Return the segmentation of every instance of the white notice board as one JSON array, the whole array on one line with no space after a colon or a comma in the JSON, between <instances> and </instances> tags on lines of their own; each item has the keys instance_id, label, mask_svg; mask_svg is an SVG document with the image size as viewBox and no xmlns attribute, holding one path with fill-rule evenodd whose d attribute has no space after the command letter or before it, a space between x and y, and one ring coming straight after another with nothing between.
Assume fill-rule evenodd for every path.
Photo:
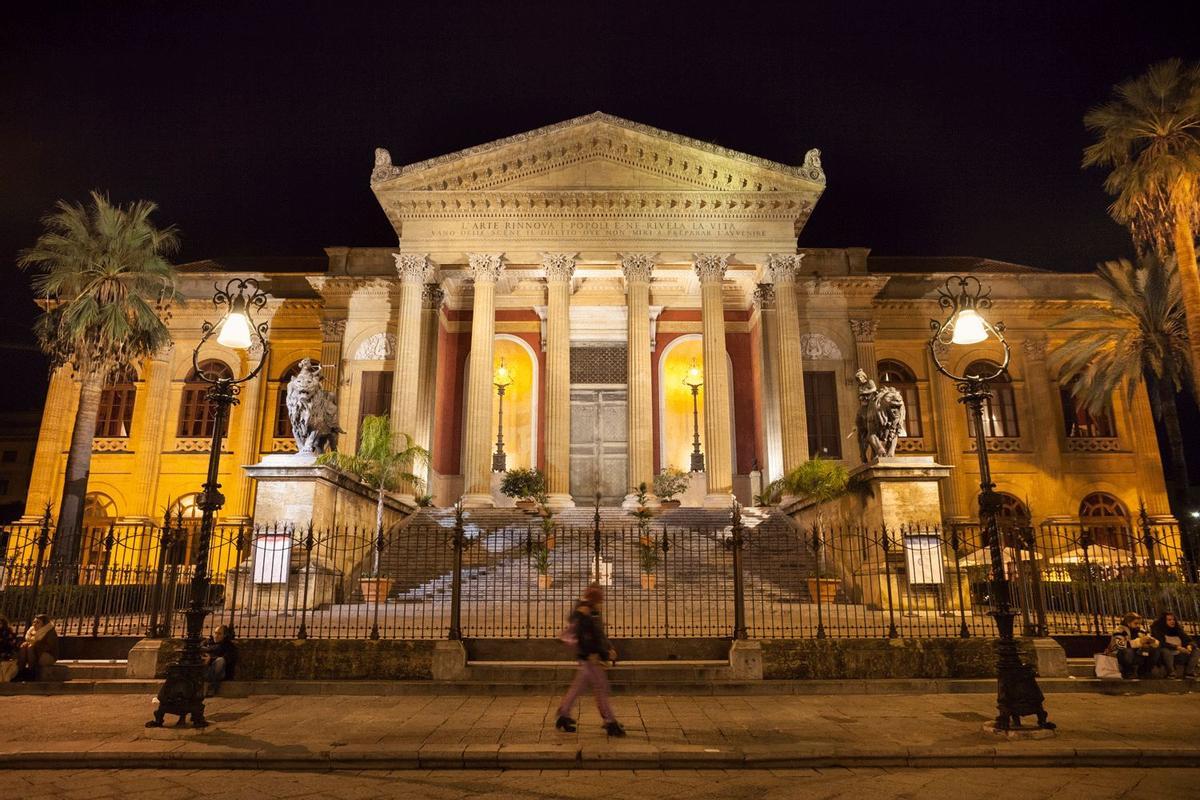
<instances>
[{"instance_id":1,"label":"white notice board","mask_svg":"<svg viewBox=\"0 0 1200 800\"><path fill-rule=\"evenodd\" d=\"M933 535L905 535L904 542L906 565L910 584L942 584L946 581L939 537Z\"/></svg>"},{"instance_id":2,"label":"white notice board","mask_svg":"<svg viewBox=\"0 0 1200 800\"><path fill-rule=\"evenodd\" d=\"M261 535L253 541L253 582L257 584L284 584L288 581L292 540L291 535Z\"/></svg>"}]
</instances>

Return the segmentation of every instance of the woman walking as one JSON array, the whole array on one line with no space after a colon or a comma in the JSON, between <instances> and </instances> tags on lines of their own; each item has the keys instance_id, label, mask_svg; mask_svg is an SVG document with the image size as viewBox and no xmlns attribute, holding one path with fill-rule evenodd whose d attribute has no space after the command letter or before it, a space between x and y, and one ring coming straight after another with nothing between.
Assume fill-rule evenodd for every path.
<instances>
[{"instance_id":1,"label":"woman walking","mask_svg":"<svg viewBox=\"0 0 1200 800\"><path fill-rule=\"evenodd\" d=\"M586 686L590 685L608 736L624 737L625 731L616 719L609 701L609 685L605 672L604 660L615 661L617 654L605 634L600 614L600 608L604 599L603 589L599 585L593 584L587 587L570 617L564 639L569 642L573 638L578 662L578 668L574 680L559 706L556 728L567 733L576 732L576 722L570 715L571 708Z\"/></svg>"}]
</instances>

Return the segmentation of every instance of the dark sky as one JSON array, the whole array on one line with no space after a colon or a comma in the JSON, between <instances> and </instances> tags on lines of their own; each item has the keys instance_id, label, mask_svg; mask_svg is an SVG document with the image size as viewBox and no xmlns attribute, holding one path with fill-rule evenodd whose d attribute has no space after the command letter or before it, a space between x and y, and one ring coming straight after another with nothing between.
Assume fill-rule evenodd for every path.
<instances>
[{"instance_id":1,"label":"dark sky","mask_svg":"<svg viewBox=\"0 0 1200 800\"><path fill-rule=\"evenodd\" d=\"M11 267L16 251L36 239L39 218L58 198L81 199L95 186L123 202L144 197L160 203L159 220L181 228L185 260L224 255L319 255L323 245L393 245L393 234L367 186L374 146L387 146L399 165L598 110L794 165L810 147L821 147L829 185L800 240L804 246L866 246L883 255L979 255L1074 272L1129 250L1126 234L1107 219L1101 172L1080 170L1084 111L1107 97L1112 84L1165 57L1200 58L1194 3L889 3L780 3L660 4L495 2L462 4L430 0L422 3L26 2L20 12L9 6L0 29L0 258L0 342L28 343L33 308L25 277ZM0 405L37 407L45 372L16 350L4 350L17 384Z\"/></svg>"}]
</instances>

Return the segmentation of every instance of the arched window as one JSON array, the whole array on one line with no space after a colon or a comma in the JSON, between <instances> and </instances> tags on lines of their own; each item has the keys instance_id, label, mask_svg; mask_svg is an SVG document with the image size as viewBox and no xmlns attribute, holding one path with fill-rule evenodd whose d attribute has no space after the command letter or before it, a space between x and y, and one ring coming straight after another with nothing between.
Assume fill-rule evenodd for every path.
<instances>
[{"instance_id":1,"label":"arched window","mask_svg":"<svg viewBox=\"0 0 1200 800\"><path fill-rule=\"evenodd\" d=\"M1129 550L1131 543L1128 512L1120 501L1112 495L1100 491L1087 495L1081 502L1079 512L1082 529L1088 533L1092 546L1120 550Z\"/></svg>"},{"instance_id":2,"label":"arched window","mask_svg":"<svg viewBox=\"0 0 1200 800\"><path fill-rule=\"evenodd\" d=\"M1015 399L1015 393L1007 370L990 381L988 386L991 396L984 402L983 413L984 435L991 438L1011 438L1020 436ZM975 361L966 370L966 375L987 375L995 372L997 366L991 361ZM975 434L973 421L968 417L969 434L973 437Z\"/></svg>"},{"instance_id":3,"label":"arched window","mask_svg":"<svg viewBox=\"0 0 1200 800\"><path fill-rule=\"evenodd\" d=\"M126 367L115 375L102 391L99 404L95 433L96 438L128 438L130 430L136 393L135 383L138 378L132 368Z\"/></svg>"},{"instance_id":4,"label":"arched window","mask_svg":"<svg viewBox=\"0 0 1200 800\"><path fill-rule=\"evenodd\" d=\"M109 528L116 520L118 516L117 508L114 500L107 495L99 492L87 493L84 500L82 528L83 536L81 555L83 565L99 564L102 559L103 544Z\"/></svg>"},{"instance_id":5,"label":"arched window","mask_svg":"<svg viewBox=\"0 0 1200 800\"><path fill-rule=\"evenodd\" d=\"M273 439L290 439L293 435L286 402L287 398L287 387L291 379L299 373L299 361L287 368L279 378L273 433Z\"/></svg>"},{"instance_id":6,"label":"arched window","mask_svg":"<svg viewBox=\"0 0 1200 800\"><path fill-rule=\"evenodd\" d=\"M1070 438L1110 438L1115 436L1115 430L1112 420L1111 408L1107 407L1099 413L1091 413L1084 406L1071 392L1069 388L1064 387L1059 390L1063 412L1066 436Z\"/></svg>"},{"instance_id":7,"label":"arched window","mask_svg":"<svg viewBox=\"0 0 1200 800\"><path fill-rule=\"evenodd\" d=\"M197 539L203 512L197 504L199 494L189 494L181 497L170 507L171 527L181 524L180 538L174 540L168 553L168 562L179 565L187 565L193 563L196 555Z\"/></svg>"},{"instance_id":8,"label":"arched window","mask_svg":"<svg viewBox=\"0 0 1200 800\"><path fill-rule=\"evenodd\" d=\"M194 368L186 379L182 396L177 437L182 438L209 438L214 434L215 406L209 402L207 395L213 385L200 378ZM200 363L200 370L213 377L233 377L230 368L221 361L211 360Z\"/></svg>"},{"instance_id":9,"label":"arched window","mask_svg":"<svg viewBox=\"0 0 1200 800\"><path fill-rule=\"evenodd\" d=\"M884 360L877 363L877 372L880 384L896 388L902 395L906 408L905 432L907 437L920 438L923 434L919 395L915 375L904 363L894 360Z\"/></svg>"}]
</instances>

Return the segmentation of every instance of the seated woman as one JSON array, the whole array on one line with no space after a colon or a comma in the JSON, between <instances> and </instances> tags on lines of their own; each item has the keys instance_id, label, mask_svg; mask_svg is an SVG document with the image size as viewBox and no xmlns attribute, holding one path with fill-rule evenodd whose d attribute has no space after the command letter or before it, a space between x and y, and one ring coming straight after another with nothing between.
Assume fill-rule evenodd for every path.
<instances>
[{"instance_id":1,"label":"seated woman","mask_svg":"<svg viewBox=\"0 0 1200 800\"><path fill-rule=\"evenodd\" d=\"M207 695L216 694L221 682L232 677L237 659L237 648L233 641L233 633L228 626L222 625L216 629L213 636L203 646L203 656L206 667L206 681L208 685Z\"/></svg>"},{"instance_id":2,"label":"seated woman","mask_svg":"<svg viewBox=\"0 0 1200 800\"><path fill-rule=\"evenodd\" d=\"M1163 612L1151 627L1151 635L1161 643L1160 648L1161 659L1166 669L1166 677L1197 677L1197 666L1200 665L1200 642L1195 637L1189 636L1179 624L1176 615L1170 612Z\"/></svg>"},{"instance_id":3,"label":"seated woman","mask_svg":"<svg viewBox=\"0 0 1200 800\"><path fill-rule=\"evenodd\" d=\"M1106 653L1117 658L1123 678L1129 679L1141 677L1150 677L1152 668L1160 661L1158 641L1142 628L1143 622L1141 615L1135 612L1128 612L1122 618L1122 624L1111 637Z\"/></svg>"},{"instance_id":4,"label":"seated woman","mask_svg":"<svg viewBox=\"0 0 1200 800\"><path fill-rule=\"evenodd\" d=\"M17 680L37 680L37 668L48 666L56 662L58 657L58 636L55 628L46 614L39 614L34 617L33 622L25 633L25 639L18 649L17 662L19 671Z\"/></svg>"}]
</instances>

